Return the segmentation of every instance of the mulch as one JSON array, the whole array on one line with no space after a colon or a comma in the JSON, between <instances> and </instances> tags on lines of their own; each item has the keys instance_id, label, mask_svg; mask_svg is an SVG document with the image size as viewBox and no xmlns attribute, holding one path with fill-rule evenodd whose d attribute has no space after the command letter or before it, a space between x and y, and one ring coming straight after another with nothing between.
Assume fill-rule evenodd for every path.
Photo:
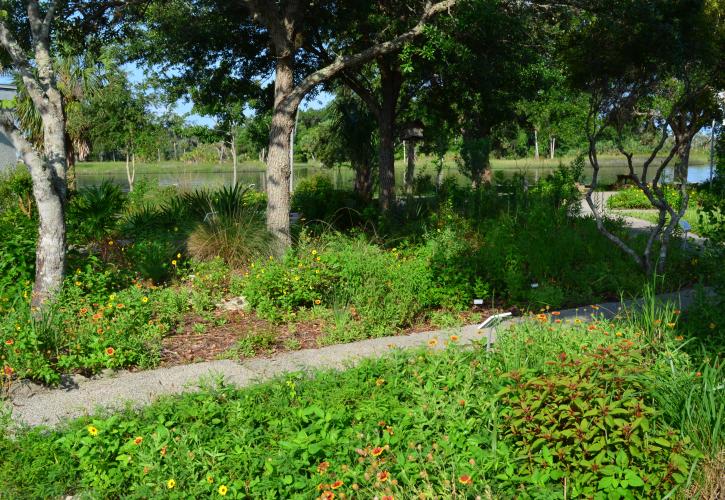
<instances>
[{"instance_id":1,"label":"mulch","mask_svg":"<svg viewBox=\"0 0 725 500\"><path fill-rule=\"evenodd\" d=\"M276 324L260 318L253 312L238 311L232 312L215 311L215 318L227 320L221 325L211 324L198 315L189 314L174 334L163 338L161 366L173 366L224 358L237 359L241 356L234 351L240 340L248 336L258 334L273 333L274 343L262 352L258 352L257 356L268 357L292 349L319 348L327 326L323 320L309 321L300 321L293 324ZM501 311L497 309L485 309L477 308L462 312L459 316L460 324L469 324L478 320L480 313L484 318ZM439 329L440 325L433 324L428 320L416 322L408 328L390 334L406 335ZM193 326L200 323L205 325L204 332L195 331Z\"/></svg>"}]
</instances>

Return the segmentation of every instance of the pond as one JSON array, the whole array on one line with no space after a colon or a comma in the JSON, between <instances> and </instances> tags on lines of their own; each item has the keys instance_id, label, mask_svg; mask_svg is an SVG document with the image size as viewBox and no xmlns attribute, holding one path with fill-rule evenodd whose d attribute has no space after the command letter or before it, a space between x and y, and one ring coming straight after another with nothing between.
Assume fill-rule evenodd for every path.
<instances>
[{"instance_id":1,"label":"pond","mask_svg":"<svg viewBox=\"0 0 725 500\"><path fill-rule=\"evenodd\" d=\"M232 184L232 172L229 166L211 166L207 169L192 166L176 165L172 168L164 168L144 170L139 168L136 174L136 181L144 181L161 186L176 186L182 190L191 190L199 188L214 188ZM301 180L314 175L321 174L329 176L337 188L352 188L354 179L353 170L345 167L329 169L329 168L305 165L294 168L293 186L297 185ZM77 174L77 187L97 185L107 179L127 190L127 182L125 170L120 167L96 172L91 169L80 168ZM533 182L550 174L555 168L547 166L539 167L524 163L519 166L514 163L498 168L494 162L493 172L501 172L508 178L516 174L524 174ZM238 182L247 185L253 184L257 190L266 190L266 171L256 166L244 166L238 170ZM618 175L627 173L627 168L621 164L608 164L604 163L600 172L600 184L610 184L616 181ZM688 183L698 183L707 181L710 173L710 165L690 165L688 175ZM444 176L453 176L462 184L469 182L460 173L455 166L444 168ZM436 177L430 165L422 165L416 174ZM396 186L402 185L404 168L396 166ZM591 181L591 168L586 167L584 173L585 184ZM665 172L665 182L672 179L672 170L668 168Z\"/></svg>"}]
</instances>

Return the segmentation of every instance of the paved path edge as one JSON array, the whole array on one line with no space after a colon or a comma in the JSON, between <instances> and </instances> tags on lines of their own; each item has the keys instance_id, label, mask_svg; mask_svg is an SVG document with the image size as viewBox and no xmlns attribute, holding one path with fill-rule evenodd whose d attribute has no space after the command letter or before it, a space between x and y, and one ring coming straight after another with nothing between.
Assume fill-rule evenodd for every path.
<instances>
[{"instance_id":1,"label":"paved path edge","mask_svg":"<svg viewBox=\"0 0 725 500\"><path fill-rule=\"evenodd\" d=\"M122 409L128 405L139 407L151 403L161 396L197 391L203 381L221 377L228 383L243 387L276 378L285 373L329 368L344 369L363 359L380 357L394 349L416 348L426 346L431 339L438 339L437 348L443 348L444 342L453 334L458 335L458 342L463 345L482 340L495 341L496 329L516 319L502 322L498 327L479 329L477 324L426 332L369 339L350 343L282 353L268 358L254 358L240 361L222 360L175 366L136 372L118 371L109 376L89 378L78 376L68 379L60 388L49 388L22 381L13 387L6 402L10 406L12 419L16 424L34 426L43 425L56 426L68 420L97 412ZM690 289L657 296L660 302L674 302L678 308L685 309L692 303L696 295L695 290ZM598 304L597 314L611 319L623 308L635 306L642 300ZM560 311L560 318L589 320L593 311L590 305Z\"/></svg>"}]
</instances>

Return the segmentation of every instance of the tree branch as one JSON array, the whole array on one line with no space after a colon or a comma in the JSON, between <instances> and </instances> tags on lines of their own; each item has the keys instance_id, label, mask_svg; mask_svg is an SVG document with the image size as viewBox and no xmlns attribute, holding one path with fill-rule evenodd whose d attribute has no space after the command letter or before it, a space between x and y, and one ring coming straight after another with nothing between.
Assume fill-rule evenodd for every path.
<instances>
[{"instance_id":1,"label":"tree branch","mask_svg":"<svg viewBox=\"0 0 725 500\"><path fill-rule=\"evenodd\" d=\"M441 12L450 10L456 4L457 0L446 0L433 4L428 2L424 11L417 24L408 31L388 41L373 46L358 53L348 56L340 56L327 66L316 71L309 75L301 82L294 89L285 99L286 101L299 103L309 91L317 85L333 77L345 69L365 63L375 58L398 51L408 42L421 35L428 20ZM245 0L252 3L257 0Z\"/></svg>"}]
</instances>

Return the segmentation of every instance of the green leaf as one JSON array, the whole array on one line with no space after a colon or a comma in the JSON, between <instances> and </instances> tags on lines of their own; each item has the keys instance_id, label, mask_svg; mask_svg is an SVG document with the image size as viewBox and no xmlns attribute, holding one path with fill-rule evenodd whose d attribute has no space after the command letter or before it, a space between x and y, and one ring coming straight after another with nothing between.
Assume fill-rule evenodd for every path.
<instances>
[{"instance_id":1,"label":"green leaf","mask_svg":"<svg viewBox=\"0 0 725 500\"><path fill-rule=\"evenodd\" d=\"M617 453L616 458L616 464L622 469L624 469L628 467L629 463L629 459L627 455L624 451L620 449Z\"/></svg>"},{"instance_id":2,"label":"green leaf","mask_svg":"<svg viewBox=\"0 0 725 500\"><path fill-rule=\"evenodd\" d=\"M628 482L630 486L636 487L640 487L644 486L644 482L635 472L629 469L625 473L625 477Z\"/></svg>"}]
</instances>

